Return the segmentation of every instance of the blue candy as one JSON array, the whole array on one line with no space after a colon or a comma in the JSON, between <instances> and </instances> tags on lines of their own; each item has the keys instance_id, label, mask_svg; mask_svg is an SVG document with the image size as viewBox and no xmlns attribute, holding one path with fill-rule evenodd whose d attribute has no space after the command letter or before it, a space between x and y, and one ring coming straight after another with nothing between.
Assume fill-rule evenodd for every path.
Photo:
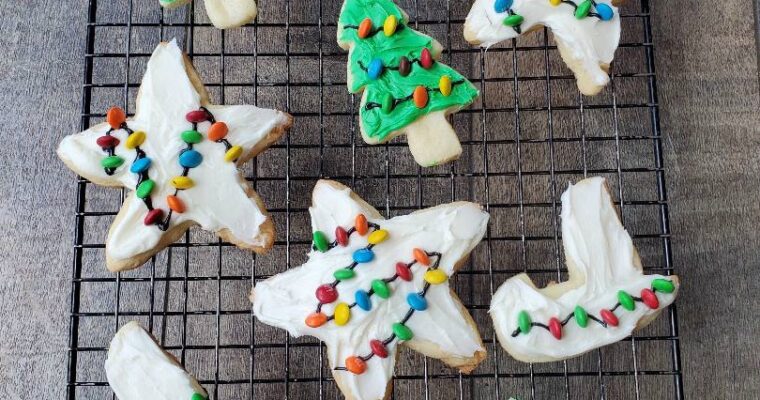
<instances>
[{"instance_id":1,"label":"blue candy","mask_svg":"<svg viewBox=\"0 0 760 400\"><path fill-rule=\"evenodd\" d=\"M384 66L381 59L377 58L370 61L367 71L369 78L374 80L378 78L382 74Z\"/></svg>"},{"instance_id":2,"label":"blue candy","mask_svg":"<svg viewBox=\"0 0 760 400\"><path fill-rule=\"evenodd\" d=\"M179 157L179 162L182 167L189 168L193 168L197 167L201 163L203 159L202 155L198 152L194 150L185 150Z\"/></svg>"},{"instance_id":3,"label":"blue candy","mask_svg":"<svg viewBox=\"0 0 760 400\"><path fill-rule=\"evenodd\" d=\"M357 290L355 293L355 301L358 307L366 311L371 311L372 305L369 295L366 291L362 290Z\"/></svg>"},{"instance_id":4,"label":"blue candy","mask_svg":"<svg viewBox=\"0 0 760 400\"><path fill-rule=\"evenodd\" d=\"M604 21L608 21L612 19L614 14L613 10L612 9L609 5L602 3L597 3L596 6L596 12L599 16L600 19Z\"/></svg>"},{"instance_id":5,"label":"blue candy","mask_svg":"<svg viewBox=\"0 0 760 400\"><path fill-rule=\"evenodd\" d=\"M513 0L497 0L494 4L494 8L497 13L502 13L507 11L512 6L513 2Z\"/></svg>"},{"instance_id":6,"label":"blue candy","mask_svg":"<svg viewBox=\"0 0 760 400\"><path fill-rule=\"evenodd\" d=\"M134 161L130 168L131 173L139 174L146 171L150 167L151 163L151 159L147 157L143 157Z\"/></svg>"},{"instance_id":7,"label":"blue candy","mask_svg":"<svg viewBox=\"0 0 760 400\"><path fill-rule=\"evenodd\" d=\"M428 305L426 299L420 294L416 292L412 292L407 295L407 302L411 308L418 311L422 311L426 309Z\"/></svg>"},{"instance_id":8,"label":"blue candy","mask_svg":"<svg viewBox=\"0 0 760 400\"><path fill-rule=\"evenodd\" d=\"M374 253L369 249L358 249L360 250L356 250L353 254L353 260L357 263L367 263L373 260L374 258Z\"/></svg>"}]
</instances>

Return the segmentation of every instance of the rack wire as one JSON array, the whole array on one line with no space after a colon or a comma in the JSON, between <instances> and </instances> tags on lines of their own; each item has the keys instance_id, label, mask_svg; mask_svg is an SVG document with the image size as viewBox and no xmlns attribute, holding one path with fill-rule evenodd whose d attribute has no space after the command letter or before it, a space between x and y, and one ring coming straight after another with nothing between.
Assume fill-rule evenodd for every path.
<instances>
[{"instance_id":1,"label":"rack wire","mask_svg":"<svg viewBox=\"0 0 760 400\"><path fill-rule=\"evenodd\" d=\"M511 275L527 271L539 284L566 279L560 231L560 196L567 183L598 174L607 178L648 273L673 273L671 243L648 0L629 0L622 9L623 39L611 69L611 85L596 97L581 97L547 30L539 31L484 51L468 45L461 37L462 25L470 4L467 0L401 0L415 28L436 38L445 46L443 60L470 78L481 90L480 100L451 118L465 151L457 163L428 169L416 167L402 138L382 146L367 146L361 140L357 123L358 98L346 93L345 52L335 45L336 22L341 0L320 0L309 2L258 0L260 13L255 24L223 32L210 25L201 4L164 12L155 0L88 1L81 123L83 129L102 119L109 105L122 105L131 113L146 61L157 41L177 37L193 60L216 103L239 103L284 109L295 116L295 126L287 137L244 167L246 176L268 205L278 229L274 250L262 257L239 249L195 228L139 269L114 275L104 270L104 241L109 227L124 198L124 192L99 187L79 178L72 273L67 399L113 399L102 368L111 336L128 320L138 320L202 382L214 399L288 399L341 398L327 365L323 347L315 338L295 338L255 320L246 294L254 283L303 262L310 244L309 191L318 178L332 178L347 184L390 217L455 199L481 202L493 217L486 237L452 283L481 330L489 356L471 375L462 375L433 360L404 349L399 355L392 398L525 399L648 399L683 398L677 315L673 306L648 327L625 340L565 362L526 364L513 360L498 346L487 312L492 292Z\"/></svg>"}]
</instances>

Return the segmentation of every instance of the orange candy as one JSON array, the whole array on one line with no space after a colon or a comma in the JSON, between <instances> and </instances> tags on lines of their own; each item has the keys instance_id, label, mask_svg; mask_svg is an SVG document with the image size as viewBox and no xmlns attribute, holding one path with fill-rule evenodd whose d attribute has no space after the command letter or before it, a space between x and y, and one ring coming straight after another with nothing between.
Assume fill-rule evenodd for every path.
<instances>
[{"instance_id":1,"label":"orange candy","mask_svg":"<svg viewBox=\"0 0 760 400\"><path fill-rule=\"evenodd\" d=\"M416 247L413 251L413 255L416 261L422 265L427 266L430 264L430 260L426 252L421 249L417 248Z\"/></svg>"},{"instance_id":2,"label":"orange candy","mask_svg":"<svg viewBox=\"0 0 760 400\"><path fill-rule=\"evenodd\" d=\"M363 39L369 36L370 33L372 29L372 22L370 18L365 18L360 24L358 30L358 36Z\"/></svg>"},{"instance_id":3,"label":"orange candy","mask_svg":"<svg viewBox=\"0 0 760 400\"><path fill-rule=\"evenodd\" d=\"M228 132L228 126L223 122L214 122L210 127L207 133L208 139L212 141L217 141L225 138Z\"/></svg>"},{"instance_id":4,"label":"orange candy","mask_svg":"<svg viewBox=\"0 0 760 400\"><path fill-rule=\"evenodd\" d=\"M112 129L120 129L121 125L126 121L126 114L121 108L117 107L112 107L107 111L106 118L106 122L110 125Z\"/></svg>"},{"instance_id":5,"label":"orange candy","mask_svg":"<svg viewBox=\"0 0 760 400\"><path fill-rule=\"evenodd\" d=\"M421 108L425 107L427 104L429 99L427 89L423 86L418 86L413 93L413 100L416 107Z\"/></svg>"},{"instance_id":6,"label":"orange candy","mask_svg":"<svg viewBox=\"0 0 760 400\"><path fill-rule=\"evenodd\" d=\"M357 232L358 233L363 236L364 235L368 232L368 223L366 217L362 214L360 214L356 216L355 221L355 228Z\"/></svg>"},{"instance_id":7,"label":"orange candy","mask_svg":"<svg viewBox=\"0 0 760 400\"><path fill-rule=\"evenodd\" d=\"M324 313L316 312L311 314L307 317L305 321L306 325L312 328L316 328L324 325L327 321L327 317Z\"/></svg>"},{"instance_id":8,"label":"orange candy","mask_svg":"<svg viewBox=\"0 0 760 400\"><path fill-rule=\"evenodd\" d=\"M183 213L186 209L184 202L174 195L168 195L166 200L167 200L168 205L171 210L177 213Z\"/></svg>"},{"instance_id":9,"label":"orange candy","mask_svg":"<svg viewBox=\"0 0 760 400\"><path fill-rule=\"evenodd\" d=\"M350 356L345 360L346 369L351 372L358 375L364 373L366 370L366 362L360 358L356 356Z\"/></svg>"}]
</instances>

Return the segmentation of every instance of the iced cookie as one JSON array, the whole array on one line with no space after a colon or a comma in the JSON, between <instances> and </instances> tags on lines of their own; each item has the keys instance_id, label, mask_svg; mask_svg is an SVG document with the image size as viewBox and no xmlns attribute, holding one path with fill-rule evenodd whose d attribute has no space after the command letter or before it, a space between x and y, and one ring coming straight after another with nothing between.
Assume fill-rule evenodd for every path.
<instances>
[{"instance_id":1,"label":"iced cookie","mask_svg":"<svg viewBox=\"0 0 760 400\"><path fill-rule=\"evenodd\" d=\"M204 1L207 14L212 24L218 28L223 29L238 27L253 21L257 14L256 3L252 0L206 0ZM158 0L161 6L170 9L179 7L188 4L192 0Z\"/></svg>"},{"instance_id":2,"label":"iced cookie","mask_svg":"<svg viewBox=\"0 0 760 400\"><path fill-rule=\"evenodd\" d=\"M498 338L502 346L516 359L527 362L543 362L567 359L599 347L619 341L650 322L665 308L675 300L679 286L678 276L644 275L639 257L628 234L621 224L604 179L599 177L586 179L570 186L562 195L562 236L569 277L568 281L538 289L526 274L521 274L510 279L500 286L492 300L490 311Z\"/></svg>"},{"instance_id":3,"label":"iced cookie","mask_svg":"<svg viewBox=\"0 0 760 400\"><path fill-rule=\"evenodd\" d=\"M610 80L607 71L612 61L620 39L620 18L618 10L610 0L475 0L464 26L464 36L468 42L486 47L545 26L552 30L560 54L565 62L575 75L579 90L586 95L597 95Z\"/></svg>"},{"instance_id":4,"label":"iced cookie","mask_svg":"<svg viewBox=\"0 0 760 400\"><path fill-rule=\"evenodd\" d=\"M136 322L132 321L124 325L111 340L105 365L106 376L109 384L119 400L203 400L208 399L208 394L193 376L186 372L176 359L170 354L166 352L156 343L155 339Z\"/></svg>"},{"instance_id":5,"label":"iced cookie","mask_svg":"<svg viewBox=\"0 0 760 400\"><path fill-rule=\"evenodd\" d=\"M478 94L477 89L458 72L438 61L442 46L432 38L416 31L408 25L408 16L390 0L345 0L340 14L337 33L339 46L349 51L347 80L350 93L363 92L360 111L360 127L364 140L370 144L384 143L401 134L406 132L409 147L416 162L423 166L438 165L458 158L462 149L456 134L445 116L473 102Z\"/></svg>"},{"instance_id":6,"label":"iced cookie","mask_svg":"<svg viewBox=\"0 0 760 400\"><path fill-rule=\"evenodd\" d=\"M105 123L98 124L83 132L64 138L58 149L58 155L74 172L99 185L125 187L130 190L109 231L106 246L107 267L113 272L137 267L163 248L180 238L191 226L198 225L241 247L261 252L271 247L274 236L274 227L261 200L236 168L279 139L291 122L291 117L283 112L244 105L213 105L190 62L174 41L158 45L150 58L137 98L137 109L134 118L126 118L124 111L115 107L108 111Z\"/></svg>"},{"instance_id":7,"label":"iced cookie","mask_svg":"<svg viewBox=\"0 0 760 400\"><path fill-rule=\"evenodd\" d=\"M311 335L325 342L334 378L347 399L372 400L387 398L391 392L391 380L399 346L404 345L468 374L485 358L485 349L473 320L450 287L449 280L485 233L488 216L478 205L466 202L451 203L386 220L374 209L340 183L322 180L318 182L313 192L311 212L313 232L313 248L305 264L258 283L251 293L254 313L261 322L287 330L293 336Z\"/></svg>"}]
</instances>

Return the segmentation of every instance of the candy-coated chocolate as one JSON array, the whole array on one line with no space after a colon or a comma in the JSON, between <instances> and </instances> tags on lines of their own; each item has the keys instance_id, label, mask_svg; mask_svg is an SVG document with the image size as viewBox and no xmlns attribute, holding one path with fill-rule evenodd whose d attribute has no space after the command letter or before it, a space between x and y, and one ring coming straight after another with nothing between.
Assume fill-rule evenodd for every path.
<instances>
[{"instance_id":1,"label":"candy-coated chocolate","mask_svg":"<svg viewBox=\"0 0 760 400\"><path fill-rule=\"evenodd\" d=\"M387 239L388 237L388 230L378 229L371 233L368 237L368 243L371 244L375 245L381 243Z\"/></svg>"},{"instance_id":2,"label":"candy-coated chocolate","mask_svg":"<svg viewBox=\"0 0 760 400\"><path fill-rule=\"evenodd\" d=\"M313 244L315 249L320 252L326 252L329 248L329 244L327 239L324 233L320 231L315 231L313 234Z\"/></svg>"},{"instance_id":3,"label":"candy-coated chocolate","mask_svg":"<svg viewBox=\"0 0 760 400\"><path fill-rule=\"evenodd\" d=\"M142 199L147 198L151 194L155 187L155 182L151 179L146 179L139 184L136 189L136 193L137 197Z\"/></svg>"},{"instance_id":4,"label":"candy-coated chocolate","mask_svg":"<svg viewBox=\"0 0 760 400\"><path fill-rule=\"evenodd\" d=\"M531 330L532 326L532 321L530 316L527 311L523 310L518 313L518 326L521 333L526 334Z\"/></svg>"},{"instance_id":5,"label":"candy-coated chocolate","mask_svg":"<svg viewBox=\"0 0 760 400\"><path fill-rule=\"evenodd\" d=\"M348 268L343 268L336 270L333 274L333 275L335 279L340 281L350 279L354 277L356 272L352 269Z\"/></svg>"},{"instance_id":6,"label":"candy-coated chocolate","mask_svg":"<svg viewBox=\"0 0 760 400\"><path fill-rule=\"evenodd\" d=\"M190 400L208 400L206 399L208 398L201 394L196 392L192 395Z\"/></svg>"},{"instance_id":7,"label":"candy-coated chocolate","mask_svg":"<svg viewBox=\"0 0 760 400\"><path fill-rule=\"evenodd\" d=\"M407 76L411 71L411 66L412 66L410 61L406 56L402 56L399 60L398 70L399 74L403 77Z\"/></svg>"},{"instance_id":8,"label":"candy-coated chocolate","mask_svg":"<svg viewBox=\"0 0 760 400\"><path fill-rule=\"evenodd\" d=\"M651 289L646 288L642 290L640 296L644 304L651 309L657 309L659 306L659 300L656 295Z\"/></svg>"},{"instance_id":9,"label":"candy-coated chocolate","mask_svg":"<svg viewBox=\"0 0 760 400\"><path fill-rule=\"evenodd\" d=\"M334 314L334 320L337 326L341 326L346 325L350 318L350 308L348 304L341 302L335 307Z\"/></svg>"},{"instance_id":10,"label":"candy-coated chocolate","mask_svg":"<svg viewBox=\"0 0 760 400\"><path fill-rule=\"evenodd\" d=\"M447 75L442 75L439 81L439 89L442 95L446 97L450 95L451 93L452 87L452 83L451 78Z\"/></svg>"},{"instance_id":11,"label":"candy-coated chocolate","mask_svg":"<svg viewBox=\"0 0 760 400\"><path fill-rule=\"evenodd\" d=\"M512 6L513 2L513 0L497 0L494 4L494 9L497 13L501 13L505 12Z\"/></svg>"},{"instance_id":12,"label":"candy-coated chocolate","mask_svg":"<svg viewBox=\"0 0 760 400\"><path fill-rule=\"evenodd\" d=\"M550 333L558 340L561 340L562 336L562 326L560 321L556 317L552 317L549 321L548 325Z\"/></svg>"},{"instance_id":13,"label":"candy-coated chocolate","mask_svg":"<svg viewBox=\"0 0 760 400\"><path fill-rule=\"evenodd\" d=\"M388 352L386 347L382 341L375 339L374 339L370 341L370 347L373 353L377 356L381 358L385 358L388 357Z\"/></svg>"},{"instance_id":14,"label":"candy-coated chocolate","mask_svg":"<svg viewBox=\"0 0 760 400\"><path fill-rule=\"evenodd\" d=\"M429 98L427 90L424 86L417 86L413 93L413 100L416 107L420 108L424 108L428 103Z\"/></svg>"},{"instance_id":15,"label":"candy-coated chocolate","mask_svg":"<svg viewBox=\"0 0 760 400\"><path fill-rule=\"evenodd\" d=\"M324 313L320 312L316 312L311 314L307 317L305 321L306 325L312 328L316 328L324 325L327 321L327 317Z\"/></svg>"},{"instance_id":16,"label":"candy-coated chocolate","mask_svg":"<svg viewBox=\"0 0 760 400\"><path fill-rule=\"evenodd\" d=\"M549 0L550 4L554 6L558 6L559 5L562 3L562 0Z\"/></svg>"},{"instance_id":17,"label":"candy-coated chocolate","mask_svg":"<svg viewBox=\"0 0 760 400\"><path fill-rule=\"evenodd\" d=\"M513 14L508 16L502 21L503 25L511 27L519 26L524 21L524 17L520 15L516 14Z\"/></svg>"},{"instance_id":18,"label":"candy-coated chocolate","mask_svg":"<svg viewBox=\"0 0 760 400\"><path fill-rule=\"evenodd\" d=\"M403 340L404 341L412 339L414 335L411 329L402 323L399 322L392 325L392 330L399 340Z\"/></svg>"},{"instance_id":19,"label":"candy-coated chocolate","mask_svg":"<svg viewBox=\"0 0 760 400\"><path fill-rule=\"evenodd\" d=\"M428 306L427 301L422 295L416 292L413 292L408 294L406 299L409 306L413 309L417 311L422 311L426 310Z\"/></svg>"},{"instance_id":20,"label":"candy-coated chocolate","mask_svg":"<svg viewBox=\"0 0 760 400\"><path fill-rule=\"evenodd\" d=\"M137 174L143 173L148 170L151 164L151 159L147 157L143 157L138 159L133 162L130 168L130 172Z\"/></svg>"},{"instance_id":21,"label":"candy-coated chocolate","mask_svg":"<svg viewBox=\"0 0 760 400\"><path fill-rule=\"evenodd\" d=\"M433 269L425 272L424 276L424 280L429 283L434 285L436 284L440 284L446 281L448 277L444 272L439 269Z\"/></svg>"},{"instance_id":22,"label":"candy-coated chocolate","mask_svg":"<svg viewBox=\"0 0 760 400\"><path fill-rule=\"evenodd\" d=\"M589 13L593 4L591 0L585 0L579 4L576 9L574 14L577 19L582 19L588 16Z\"/></svg>"},{"instance_id":23,"label":"candy-coated chocolate","mask_svg":"<svg viewBox=\"0 0 760 400\"><path fill-rule=\"evenodd\" d=\"M631 295L626 292L622 290L620 290L617 294L618 301L624 309L628 310L629 311L633 311L635 308L635 302Z\"/></svg>"},{"instance_id":24,"label":"candy-coated chocolate","mask_svg":"<svg viewBox=\"0 0 760 400\"><path fill-rule=\"evenodd\" d=\"M186 115L186 120L189 122L194 123L198 123L202 122L207 121L209 116L207 112L204 110L195 110L188 112Z\"/></svg>"},{"instance_id":25,"label":"candy-coated chocolate","mask_svg":"<svg viewBox=\"0 0 760 400\"><path fill-rule=\"evenodd\" d=\"M233 146L226 152L224 157L225 161L230 162L237 160L242 154L243 150L241 146L237 145Z\"/></svg>"},{"instance_id":26,"label":"candy-coated chocolate","mask_svg":"<svg viewBox=\"0 0 760 400\"><path fill-rule=\"evenodd\" d=\"M411 281L412 277L412 274L410 269L406 264L402 262L398 262L395 268L397 276L401 279L405 281Z\"/></svg>"},{"instance_id":27,"label":"candy-coated chocolate","mask_svg":"<svg viewBox=\"0 0 760 400\"><path fill-rule=\"evenodd\" d=\"M346 359L345 364L346 368L348 371L358 375L364 373L366 370L366 362L360 358L355 356L351 356Z\"/></svg>"},{"instance_id":28,"label":"candy-coated chocolate","mask_svg":"<svg viewBox=\"0 0 760 400\"><path fill-rule=\"evenodd\" d=\"M185 143L190 144L196 144L202 141L203 138L199 131L193 130L187 130L181 133L181 138Z\"/></svg>"},{"instance_id":29,"label":"candy-coated chocolate","mask_svg":"<svg viewBox=\"0 0 760 400\"><path fill-rule=\"evenodd\" d=\"M109 135L105 135L100 137L96 140L97 145L104 149L114 147L118 145L120 141L119 140L119 139L113 136Z\"/></svg>"},{"instance_id":30,"label":"candy-coated chocolate","mask_svg":"<svg viewBox=\"0 0 760 400\"><path fill-rule=\"evenodd\" d=\"M338 297L338 291L332 286L328 284L323 284L317 288L315 294L317 299L322 303L326 304L334 302Z\"/></svg>"},{"instance_id":31,"label":"candy-coated chocolate","mask_svg":"<svg viewBox=\"0 0 760 400\"><path fill-rule=\"evenodd\" d=\"M394 15L389 15L385 20L384 22L383 29L385 36L389 37L393 35L397 29L398 21L397 17Z\"/></svg>"},{"instance_id":32,"label":"candy-coated chocolate","mask_svg":"<svg viewBox=\"0 0 760 400\"><path fill-rule=\"evenodd\" d=\"M358 307L365 311L371 311L372 305L369 294L365 291L360 289L355 292L355 301Z\"/></svg>"},{"instance_id":33,"label":"candy-coated chocolate","mask_svg":"<svg viewBox=\"0 0 760 400\"><path fill-rule=\"evenodd\" d=\"M367 73L369 78L374 80L379 78L383 71L384 67L381 58L375 58L370 61L367 69Z\"/></svg>"},{"instance_id":34,"label":"candy-coated chocolate","mask_svg":"<svg viewBox=\"0 0 760 400\"><path fill-rule=\"evenodd\" d=\"M175 195L168 195L166 199L168 205L171 210L177 213L183 213L186 209L184 202Z\"/></svg>"},{"instance_id":35,"label":"candy-coated chocolate","mask_svg":"<svg viewBox=\"0 0 760 400\"><path fill-rule=\"evenodd\" d=\"M602 3L597 3L596 6L596 12L599 16L599 18L603 21L608 21L612 19L614 14L614 12L610 6L606 4Z\"/></svg>"},{"instance_id":36,"label":"candy-coated chocolate","mask_svg":"<svg viewBox=\"0 0 760 400\"><path fill-rule=\"evenodd\" d=\"M576 306L573 313L574 315L575 320L578 325L583 328L587 327L589 318L588 319L588 314L586 310L582 307L578 305L579 306Z\"/></svg>"},{"instance_id":37,"label":"candy-coated chocolate","mask_svg":"<svg viewBox=\"0 0 760 400\"><path fill-rule=\"evenodd\" d=\"M660 292L667 293L671 293L675 290L675 286L672 281L666 279L658 278L653 280L651 284L653 290Z\"/></svg>"},{"instance_id":38,"label":"candy-coated chocolate","mask_svg":"<svg viewBox=\"0 0 760 400\"><path fill-rule=\"evenodd\" d=\"M177 176L171 179L172 186L179 190L184 190L192 188L194 185L194 181L190 178L186 176Z\"/></svg>"},{"instance_id":39,"label":"candy-coated chocolate","mask_svg":"<svg viewBox=\"0 0 760 400\"><path fill-rule=\"evenodd\" d=\"M123 158L119 156L113 155L114 156L109 156L102 159L101 162L101 166L104 168L111 168L109 169L117 168L123 164L124 163L124 159Z\"/></svg>"},{"instance_id":40,"label":"candy-coated chocolate","mask_svg":"<svg viewBox=\"0 0 760 400\"><path fill-rule=\"evenodd\" d=\"M352 256L354 261L357 263L366 263L372 261L374 258L374 253L372 250L364 248L365 249L359 249L354 252Z\"/></svg>"},{"instance_id":41,"label":"candy-coated chocolate","mask_svg":"<svg viewBox=\"0 0 760 400\"><path fill-rule=\"evenodd\" d=\"M390 93L386 93L382 98L381 109L383 113L387 114L391 112L393 110L395 101L394 97Z\"/></svg>"},{"instance_id":42,"label":"candy-coated chocolate","mask_svg":"<svg viewBox=\"0 0 760 400\"><path fill-rule=\"evenodd\" d=\"M149 226L158 223L162 220L164 214L162 209L153 209L148 212L144 218L144 224Z\"/></svg>"},{"instance_id":43,"label":"candy-coated chocolate","mask_svg":"<svg viewBox=\"0 0 760 400\"><path fill-rule=\"evenodd\" d=\"M413 254L414 258L417 262L418 263L424 266L428 266L430 265L430 261L429 257L425 251L419 248L414 248L413 250Z\"/></svg>"},{"instance_id":44,"label":"candy-coated chocolate","mask_svg":"<svg viewBox=\"0 0 760 400\"><path fill-rule=\"evenodd\" d=\"M212 141L217 141L225 138L228 132L228 126L223 122L214 122L210 127L207 133L208 139Z\"/></svg>"},{"instance_id":45,"label":"candy-coated chocolate","mask_svg":"<svg viewBox=\"0 0 760 400\"><path fill-rule=\"evenodd\" d=\"M179 157L179 163L182 167L187 168L194 168L201 164L203 157L198 151L190 149L191 150L186 150L181 153Z\"/></svg>"},{"instance_id":46,"label":"candy-coated chocolate","mask_svg":"<svg viewBox=\"0 0 760 400\"><path fill-rule=\"evenodd\" d=\"M363 236L364 235L368 232L368 222L366 218L363 214L360 214L356 216L355 221L355 228L356 232Z\"/></svg>"},{"instance_id":47,"label":"candy-coated chocolate","mask_svg":"<svg viewBox=\"0 0 760 400\"><path fill-rule=\"evenodd\" d=\"M125 142L125 147L128 149L134 149L138 147L143 144L146 138L146 133L143 131L135 131L128 136Z\"/></svg>"},{"instance_id":48,"label":"candy-coated chocolate","mask_svg":"<svg viewBox=\"0 0 760 400\"><path fill-rule=\"evenodd\" d=\"M427 48L423 48L420 55L420 64L424 69L428 69L432 67L434 61L431 53L429 49Z\"/></svg>"},{"instance_id":49,"label":"candy-coated chocolate","mask_svg":"<svg viewBox=\"0 0 760 400\"><path fill-rule=\"evenodd\" d=\"M600 312L603 321L608 325L613 327L618 326L619 322L619 320L617 316L611 311L606 309L601 309Z\"/></svg>"},{"instance_id":50,"label":"candy-coated chocolate","mask_svg":"<svg viewBox=\"0 0 760 400\"><path fill-rule=\"evenodd\" d=\"M386 299L390 297L390 289L388 285L384 280L380 279L376 279L371 282L371 286L374 292L377 296L381 298Z\"/></svg>"},{"instance_id":51,"label":"candy-coated chocolate","mask_svg":"<svg viewBox=\"0 0 760 400\"><path fill-rule=\"evenodd\" d=\"M126 115L123 109L116 107L111 107L106 114L106 120L109 125L112 129L120 129L121 125L126 122Z\"/></svg>"},{"instance_id":52,"label":"candy-coated chocolate","mask_svg":"<svg viewBox=\"0 0 760 400\"><path fill-rule=\"evenodd\" d=\"M346 230L345 229L341 227L336 227L335 232L336 242L341 246L347 246L349 241L348 238L348 234Z\"/></svg>"},{"instance_id":53,"label":"candy-coated chocolate","mask_svg":"<svg viewBox=\"0 0 760 400\"><path fill-rule=\"evenodd\" d=\"M372 29L372 20L369 18L365 18L360 24L358 30L358 36L363 39L368 37Z\"/></svg>"}]
</instances>

